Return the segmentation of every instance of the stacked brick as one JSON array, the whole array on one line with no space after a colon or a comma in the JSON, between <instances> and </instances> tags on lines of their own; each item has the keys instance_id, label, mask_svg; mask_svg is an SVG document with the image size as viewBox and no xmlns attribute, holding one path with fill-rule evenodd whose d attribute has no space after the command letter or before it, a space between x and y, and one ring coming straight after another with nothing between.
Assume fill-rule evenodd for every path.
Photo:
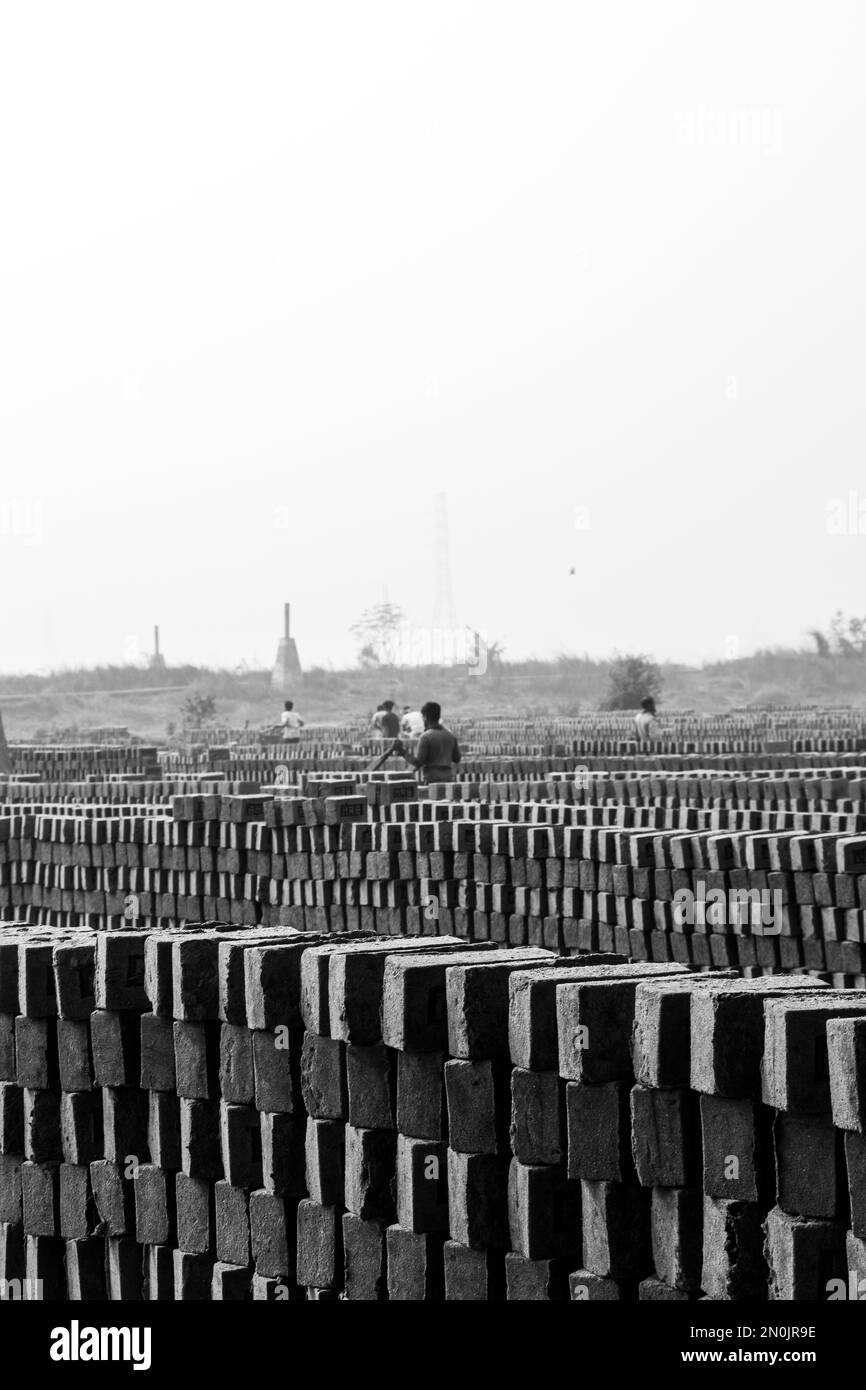
<instances>
[{"instance_id":1,"label":"stacked brick","mask_svg":"<svg viewBox=\"0 0 866 1390\"><path fill-rule=\"evenodd\" d=\"M0 820L0 915L45 925L96 929L213 921L229 926L282 926L328 932L364 929L383 935L449 935L570 952L614 950L640 960L681 963L701 970L735 967L750 973L814 970L845 986L866 983L866 846L857 815L801 812L566 806L519 803L461 805L418 799L415 783L371 783L363 797L346 793L302 798L206 793L175 799L173 817L139 809L128 815L15 815ZM691 920L682 912L683 894L706 903Z\"/></svg>"},{"instance_id":2,"label":"stacked brick","mask_svg":"<svg viewBox=\"0 0 866 1390\"><path fill-rule=\"evenodd\" d=\"M53 1299L472 1300L813 1300L865 1278L866 1206L866 992L834 990L806 975L744 981L725 971L694 975L676 963L629 962L615 956L558 957L540 947L510 947L453 937L381 939L211 925L93 933L5 924L0 930L0 1276Z\"/></svg>"}]
</instances>

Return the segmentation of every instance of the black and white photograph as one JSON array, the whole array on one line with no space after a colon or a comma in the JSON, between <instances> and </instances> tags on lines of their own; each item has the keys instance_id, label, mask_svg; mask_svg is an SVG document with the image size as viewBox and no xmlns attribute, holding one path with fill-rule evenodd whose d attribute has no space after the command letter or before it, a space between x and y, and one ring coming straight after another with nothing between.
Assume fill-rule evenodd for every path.
<instances>
[{"instance_id":1,"label":"black and white photograph","mask_svg":"<svg viewBox=\"0 0 866 1390\"><path fill-rule=\"evenodd\" d=\"M316 1366L412 1376L449 1345L445 1383L494 1377L485 1360L462 1371L448 1311L339 1313L325 1338L314 1314L252 1306L309 1302L562 1304L523 1329L482 1321L475 1355L510 1348L561 1348L644 1374L714 1364L830 1366L863 1333L824 1305L866 1300L866 4L857 0L35 0L0 3L0 1340L20 1338L26 1374L89 1375L98 1367L259 1384L293 1340Z\"/></svg>"}]
</instances>

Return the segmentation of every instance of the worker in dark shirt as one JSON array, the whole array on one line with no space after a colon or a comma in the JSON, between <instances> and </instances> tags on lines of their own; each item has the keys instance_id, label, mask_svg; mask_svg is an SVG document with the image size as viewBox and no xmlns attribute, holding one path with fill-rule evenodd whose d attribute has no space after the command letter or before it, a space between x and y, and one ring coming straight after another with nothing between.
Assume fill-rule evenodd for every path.
<instances>
[{"instance_id":1,"label":"worker in dark shirt","mask_svg":"<svg viewBox=\"0 0 866 1390\"><path fill-rule=\"evenodd\" d=\"M413 766L422 772L424 780L427 784L453 781L453 767L460 762L461 754L456 737L441 724L441 708L439 704L431 701L422 706L421 713L424 720L424 731L419 738L415 755L409 753L401 741L397 741L394 751L400 754Z\"/></svg>"},{"instance_id":2,"label":"worker in dark shirt","mask_svg":"<svg viewBox=\"0 0 866 1390\"><path fill-rule=\"evenodd\" d=\"M400 731L400 718L394 711L394 701L386 700L379 707L373 719L373 725L381 738L396 738Z\"/></svg>"}]
</instances>

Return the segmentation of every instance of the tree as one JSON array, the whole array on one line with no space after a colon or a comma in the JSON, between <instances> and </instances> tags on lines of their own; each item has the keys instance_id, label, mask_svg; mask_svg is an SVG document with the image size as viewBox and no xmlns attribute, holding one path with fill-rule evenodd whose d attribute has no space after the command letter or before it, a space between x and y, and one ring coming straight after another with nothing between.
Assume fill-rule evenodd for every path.
<instances>
[{"instance_id":1,"label":"tree","mask_svg":"<svg viewBox=\"0 0 866 1390\"><path fill-rule=\"evenodd\" d=\"M645 697L656 697L660 694L663 683L659 667L645 654L614 655L608 674L608 692L602 708L608 710L630 710L638 708Z\"/></svg>"},{"instance_id":2,"label":"tree","mask_svg":"<svg viewBox=\"0 0 866 1390\"><path fill-rule=\"evenodd\" d=\"M182 722L184 728L199 728L215 719L216 713L215 698L211 695L189 695L181 707Z\"/></svg>"},{"instance_id":3,"label":"tree","mask_svg":"<svg viewBox=\"0 0 866 1390\"><path fill-rule=\"evenodd\" d=\"M840 610L835 614L830 626L831 642L837 654L847 657L866 655L866 619L855 617L846 618Z\"/></svg>"},{"instance_id":4,"label":"tree","mask_svg":"<svg viewBox=\"0 0 866 1390\"><path fill-rule=\"evenodd\" d=\"M369 669L378 664L393 665L397 656L399 631L404 621L403 612L399 606L391 603L382 603L365 610L361 617L350 629L359 642L358 658L361 665Z\"/></svg>"}]
</instances>

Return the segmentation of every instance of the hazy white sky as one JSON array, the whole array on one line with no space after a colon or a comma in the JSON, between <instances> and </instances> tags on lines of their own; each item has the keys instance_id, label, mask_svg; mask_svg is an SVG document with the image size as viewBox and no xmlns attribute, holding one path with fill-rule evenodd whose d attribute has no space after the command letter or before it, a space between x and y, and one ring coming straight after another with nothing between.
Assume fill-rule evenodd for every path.
<instances>
[{"instance_id":1,"label":"hazy white sky","mask_svg":"<svg viewBox=\"0 0 866 1390\"><path fill-rule=\"evenodd\" d=\"M430 624L434 601L433 494L448 493L457 616L505 643L508 656L639 648L663 657L712 659L802 637L838 609L866 611L866 392L863 385L866 218L866 6L849 0L426 2L48 3L4 6L0 26L0 527L3 671L127 659L159 621L168 660L271 662L288 598L303 662L345 661L355 649L348 626L386 591L416 625ZM854 524L827 512L837 498Z\"/></svg>"}]
</instances>

